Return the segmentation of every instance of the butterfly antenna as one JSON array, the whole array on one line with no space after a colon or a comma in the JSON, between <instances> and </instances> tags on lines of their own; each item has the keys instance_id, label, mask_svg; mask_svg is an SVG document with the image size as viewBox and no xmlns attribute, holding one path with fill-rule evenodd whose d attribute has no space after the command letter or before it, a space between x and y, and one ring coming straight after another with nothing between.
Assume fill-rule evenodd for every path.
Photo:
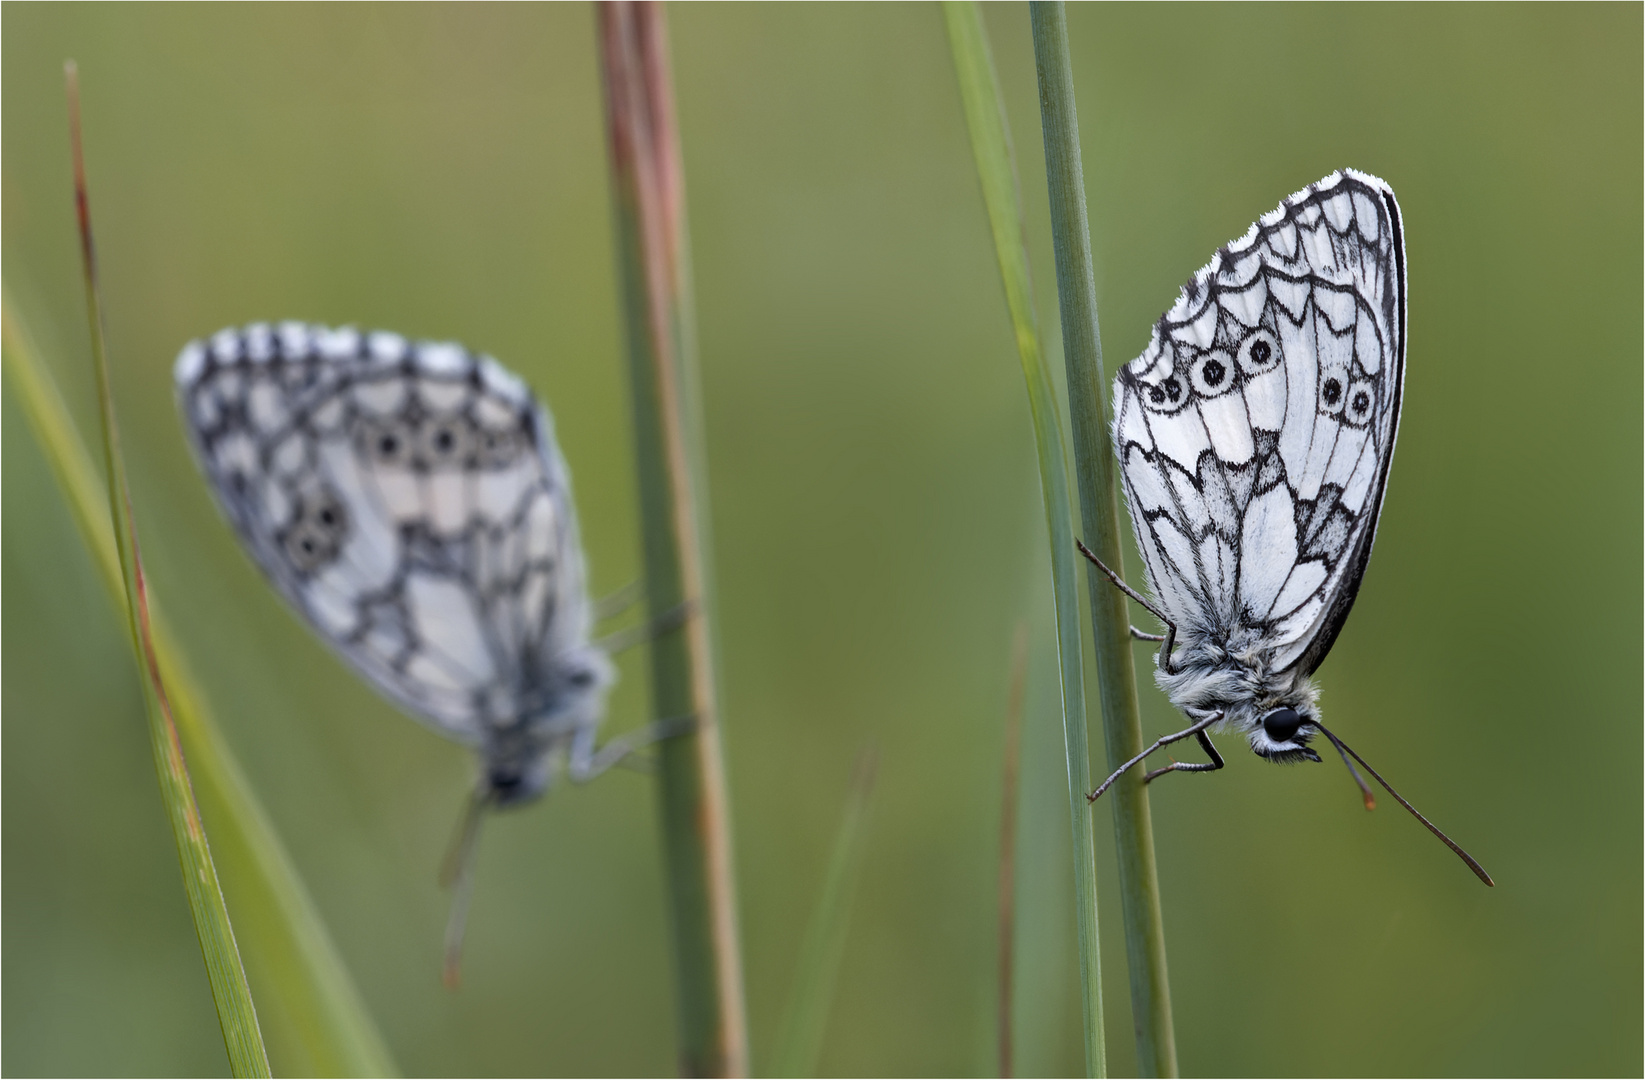
<instances>
[{"instance_id":1,"label":"butterfly antenna","mask_svg":"<svg viewBox=\"0 0 1645 1080\"><path fill-rule=\"evenodd\" d=\"M477 844L485 812L493 801L487 789L477 789L465 806L451 844L442 863L439 879L441 886L452 888L452 905L445 936L442 980L449 989L455 990L460 982L460 963L468 909L474 881Z\"/></svg>"},{"instance_id":2,"label":"butterfly antenna","mask_svg":"<svg viewBox=\"0 0 1645 1080\"><path fill-rule=\"evenodd\" d=\"M1337 741L1335 737L1326 732L1328 737L1335 747L1362 793L1364 804L1367 811L1373 811L1376 806L1375 796L1346 752L1344 745ZM1321 726L1320 730L1325 731Z\"/></svg>"},{"instance_id":3,"label":"butterfly antenna","mask_svg":"<svg viewBox=\"0 0 1645 1080\"><path fill-rule=\"evenodd\" d=\"M1487 886L1494 886L1494 881L1481 865L1398 793L1360 756L1322 725L1315 721L1314 725L1326 736L1344 757L1345 762L1350 755L1394 798L1430 831L1463 860ZM1365 783L1355 774L1363 789ZM1368 806L1372 801L1367 791ZM1353 771L1353 764L1348 767Z\"/></svg>"}]
</instances>

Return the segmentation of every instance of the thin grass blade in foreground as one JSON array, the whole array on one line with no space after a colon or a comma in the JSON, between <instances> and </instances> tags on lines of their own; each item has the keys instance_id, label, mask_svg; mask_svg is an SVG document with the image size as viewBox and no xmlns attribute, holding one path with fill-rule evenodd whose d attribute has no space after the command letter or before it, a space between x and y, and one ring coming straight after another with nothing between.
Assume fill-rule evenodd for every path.
<instances>
[{"instance_id":1,"label":"thin grass blade in foreground","mask_svg":"<svg viewBox=\"0 0 1645 1080\"><path fill-rule=\"evenodd\" d=\"M1001 98L978 5L972 0L949 0L943 5L973 148L1027 387L1034 429L1051 558L1073 845L1073 858L1086 1070L1090 1077L1106 1076L1095 858L1090 806L1085 797L1091 786L1079 614L1078 584L1064 443L1052 383L1040 349L1034 315L1027 254L1023 238L1021 197Z\"/></svg>"},{"instance_id":2,"label":"thin grass blade in foreground","mask_svg":"<svg viewBox=\"0 0 1645 1080\"><path fill-rule=\"evenodd\" d=\"M650 647L654 704L658 719L694 717L696 730L658 745L660 806L676 956L682 1072L691 1076L741 1076L749 1065L727 796L720 733L711 619L714 611L708 560L707 498L698 407L694 327L681 158L676 127L664 16L660 3L609 2L598 5L599 40L608 125L615 214L635 421L646 592L651 620L660 624L685 611L680 627L663 632Z\"/></svg>"},{"instance_id":3,"label":"thin grass blade in foreground","mask_svg":"<svg viewBox=\"0 0 1645 1080\"><path fill-rule=\"evenodd\" d=\"M1003 762L1002 803L998 893L998 952L997 1041L999 1076L1006 1078L1014 1076L1013 1037L1013 1003L1015 944L1015 849L1019 795L1021 732L1026 692L1028 652L1028 625L1020 621L1014 636Z\"/></svg>"},{"instance_id":4,"label":"thin grass blade in foreground","mask_svg":"<svg viewBox=\"0 0 1645 1080\"><path fill-rule=\"evenodd\" d=\"M271 1076L255 1010L218 880L151 638L146 589L112 399L81 141L77 71L71 61L66 70L75 189L89 321L103 435L109 506L127 600L128 623L139 664L161 794L171 824L183 872L184 885L201 946L232 1072L238 1078Z\"/></svg>"},{"instance_id":5,"label":"thin grass blade in foreground","mask_svg":"<svg viewBox=\"0 0 1645 1080\"><path fill-rule=\"evenodd\" d=\"M1038 0L1030 5L1037 68L1076 473L1085 543L1111 567L1121 567L1119 517L1105 398L1107 380L1103 369L1075 100L1063 3ZM1157 873L1146 789L1139 771L1122 777L1111 793L1139 1071L1144 1076L1176 1076L1178 1072ZM1107 581L1087 573L1107 757L1112 764L1130 760L1143 746L1127 607L1124 596ZM1061 545L1072 548L1074 538L1065 534Z\"/></svg>"},{"instance_id":6,"label":"thin grass blade in foreground","mask_svg":"<svg viewBox=\"0 0 1645 1080\"><path fill-rule=\"evenodd\" d=\"M275 1062L289 1075L388 1076L398 1072L291 861L216 724L172 634L157 598L149 597L150 638L206 819L212 823L213 854L238 917L236 936L261 1005L260 1019ZM103 485L50 374L8 295L0 301L0 334L6 377L58 482L117 611L125 618L127 601L120 560Z\"/></svg>"},{"instance_id":7,"label":"thin grass blade in foreground","mask_svg":"<svg viewBox=\"0 0 1645 1080\"><path fill-rule=\"evenodd\" d=\"M877 770L877 756L871 748L859 755L822 890L802 941L793 990L778 1033L770 1074L779 1077L815 1076L843 952L865 846L866 822Z\"/></svg>"}]
</instances>

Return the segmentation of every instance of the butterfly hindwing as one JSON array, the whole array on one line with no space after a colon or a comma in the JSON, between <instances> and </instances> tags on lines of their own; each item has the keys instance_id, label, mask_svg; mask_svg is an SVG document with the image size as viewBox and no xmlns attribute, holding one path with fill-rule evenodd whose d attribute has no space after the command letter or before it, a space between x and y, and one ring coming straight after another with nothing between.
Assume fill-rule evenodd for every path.
<instances>
[{"instance_id":1,"label":"butterfly hindwing","mask_svg":"<svg viewBox=\"0 0 1645 1080\"><path fill-rule=\"evenodd\" d=\"M1386 183L1344 170L1289 198L1199 272L1157 325L1146 352L1122 369L1115 381L1114 441L1148 580L1165 611L1179 624L1227 641L1239 631L1254 631L1277 670L1317 668L1348 614L1371 547L1397 428L1405 355L1404 249L1397 203Z\"/></svg>"},{"instance_id":2,"label":"butterfly hindwing","mask_svg":"<svg viewBox=\"0 0 1645 1080\"><path fill-rule=\"evenodd\" d=\"M568 476L554 443L549 420L523 385L493 361L450 344L409 343L396 335L286 323L229 330L185 348L176 366L177 390L193 447L220 504L267 577L325 640L387 695L447 734L478 744L485 726L535 711L545 662L586 637L589 617Z\"/></svg>"}]
</instances>

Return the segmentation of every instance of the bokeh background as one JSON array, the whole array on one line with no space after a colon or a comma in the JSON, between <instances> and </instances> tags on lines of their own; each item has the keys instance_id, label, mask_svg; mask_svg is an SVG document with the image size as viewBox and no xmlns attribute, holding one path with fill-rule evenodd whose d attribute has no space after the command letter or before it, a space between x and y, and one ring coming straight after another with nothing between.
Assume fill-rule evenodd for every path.
<instances>
[{"instance_id":1,"label":"bokeh background","mask_svg":"<svg viewBox=\"0 0 1645 1080\"><path fill-rule=\"evenodd\" d=\"M1392 804L1368 816L1340 766L1272 768L1229 741L1227 771L1163 783L1153 800L1182 1069L1191 1075L1635 1074L1641 1061L1641 7L1609 6L1099 6L1069 11L1108 366L1133 356L1185 277L1282 197L1344 164L1385 176L1399 193L1409 235L1411 347L1399 453L1365 590L1321 677L1333 726L1497 875L1490 891ZM184 341L233 323L290 316L461 340L519 369L550 403L574 474L596 592L632 581L638 566L637 516L591 8L583 5L6 5L3 10L4 278L88 432L93 410L71 211L61 63L79 60L117 393L152 583L398 1061L409 1074L659 1074L673 1070L670 961L651 781L623 772L494 821L483 846L464 987L448 994L436 979L445 903L434 873L471 772L469 756L396 713L314 641L267 588L217 515L188 458L171 400L169 365ZM1080 1070L1064 772L1054 691L1045 546L1027 409L939 12L934 6L682 6L670 12L695 252L734 828L756 1069L767 1061L858 749L878 747L881 782L821 1069L832 1074L986 1074L995 1070L995 904L1004 720L1014 627L1032 628L1019 855L1018 1068L1027 1075ZM153 779L139 693L122 631L9 389L4 410L4 1071L9 1074L211 1074L227 1066ZM1043 330L1061 369L1027 8L1001 5L986 12L1020 159ZM1114 1073L1134 1068L1108 815L1098 807L1107 1022ZM644 657L625 656L610 730L646 720ZM1179 723L1156 689L1143 689L1148 732Z\"/></svg>"}]
</instances>

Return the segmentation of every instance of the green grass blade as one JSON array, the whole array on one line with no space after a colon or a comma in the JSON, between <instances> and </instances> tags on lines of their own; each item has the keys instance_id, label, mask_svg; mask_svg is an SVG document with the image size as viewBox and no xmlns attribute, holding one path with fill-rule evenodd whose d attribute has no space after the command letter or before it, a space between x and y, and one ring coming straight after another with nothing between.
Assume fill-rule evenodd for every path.
<instances>
[{"instance_id":1,"label":"green grass blade","mask_svg":"<svg viewBox=\"0 0 1645 1080\"><path fill-rule=\"evenodd\" d=\"M847 937L853 901L860 876L867 820L876 772L876 755L868 750L858 759L822 889L802 941L793 989L778 1032L770 1073L779 1077L803 1077L816 1075L830 1008Z\"/></svg>"},{"instance_id":2,"label":"green grass blade","mask_svg":"<svg viewBox=\"0 0 1645 1080\"><path fill-rule=\"evenodd\" d=\"M961 0L947 0L944 9L966 117L1030 401L1051 555L1073 843L1074 874L1086 1065L1089 1076L1106 1076L1095 861L1090 807L1084 796L1091 788L1086 720L1076 560L1064 441L1052 383L1040 349L1033 308L1027 251L1024 245L1022 203L1002 101L978 4Z\"/></svg>"},{"instance_id":3,"label":"green grass blade","mask_svg":"<svg viewBox=\"0 0 1645 1080\"><path fill-rule=\"evenodd\" d=\"M77 72L72 62L66 68L75 187L89 325L99 404L109 509L127 603L128 624L139 667L161 795L174 836L183 873L184 886L195 925L233 1074L238 1077L271 1075L257 1017L202 822L167 693L153 648L145 582L112 397L81 144Z\"/></svg>"},{"instance_id":4,"label":"green grass blade","mask_svg":"<svg viewBox=\"0 0 1645 1080\"><path fill-rule=\"evenodd\" d=\"M998 1074L1003 1078L1013 1077L1016 1073L1013 1046L1013 990L1015 979L1016 913L1015 892L1017 823L1020 800L1021 745L1022 723L1027 687L1028 648L1028 623L1024 621L1018 624L1014 638L1002 768L1002 804L999 859L997 922L997 986L996 1017Z\"/></svg>"},{"instance_id":5,"label":"green grass blade","mask_svg":"<svg viewBox=\"0 0 1645 1080\"><path fill-rule=\"evenodd\" d=\"M262 1009L265 1032L283 1073L294 1075L387 1076L398 1072L291 861L216 724L176 642L157 598L149 597L153 649L190 764L190 773L213 835L213 851L238 918L237 938ZM46 366L7 294L0 301L0 340L6 377L57 480L117 611L125 618L127 598L103 483Z\"/></svg>"},{"instance_id":6,"label":"green grass blade","mask_svg":"<svg viewBox=\"0 0 1645 1080\"><path fill-rule=\"evenodd\" d=\"M1076 110L1064 8L1061 2L1034 2L1030 6L1037 67L1075 463L1085 542L1109 567L1122 568L1119 517L1105 395L1107 380L1103 369ZM1140 770L1133 770L1118 781L1111 792L1139 1071L1145 1076L1176 1076L1178 1070L1166 966L1165 943L1148 801ZM1107 757L1114 764L1128 760L1143 747L1127 607L1124 596L1098 574L1087 575Z\"/></svg>"},{"instance_id":7,"label":"green grass blade","mask_svg":"<svg viewBox=\"0 0 1645 1080\"><path fill-rule=\"evenodd\" d=\"M664 741L658 748L659 797L676 959L682 1071L687 1075L746 1075L748 1049L729 821L714 659L706 484L698 403L694 322L683 183L663 13L660 4L612 2L598 5L600 58L606 104L615 222L634 410L646 594L653 621L689 611L680 627L661 634L650 646L654 708L659 719L690 716L697 722L693 733Z\"/></svg>"},{"instance_id":8,"label":"green grass blade","mask_svg":"<svg viewBox=\"0 0 1645 1080\"><path fill-rule=\"evenodd\" d=\"M148 596L149 647L191 767L189 775L215 839L214 850L240 923L237 938L264 1009L263 1016L282 1072L298 1075L382 1076L398 1071L336 952L314 906L239 765L224 742L156 600ZM7 293L0 302L0 332L6 377L59 484L118 613L132 619L119 546L104 485L46 366Z\"/></svg>"}]
</instances>

